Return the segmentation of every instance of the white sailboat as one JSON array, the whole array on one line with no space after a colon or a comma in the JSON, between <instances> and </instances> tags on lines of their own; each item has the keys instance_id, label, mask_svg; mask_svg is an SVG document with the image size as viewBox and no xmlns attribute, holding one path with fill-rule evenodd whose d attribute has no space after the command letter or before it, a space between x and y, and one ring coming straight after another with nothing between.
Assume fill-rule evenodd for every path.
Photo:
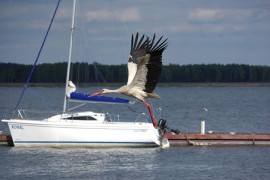
<instances>
[{"instance_id":1,"label":"white sailboat","mask_svg":"<svg viewBox=\"0 0 270 180\"><path fill-rule=\"evenodd\" d=\"M75 92L76 88L73 83L69 80L69 76L72 53L72 44L73 36L76 5L76 0L74 0L70 41L69 58L67 67L66 86L63 109L63 113L41 119L38 118L30 119L25 116L22 110L18 110L18 114L15 118L3 119L2 122L7 122L13 141L15 147L34 147L38 146L61 147L110 147L114 146L127 147L142 147L169 146L169 143L167 139L163 138L163 131L161 127L154 127L151 122L136 122L132 121L128 122L112 122L106 114L102 113L96 113L91 111L83 112L67 112L67 101L88 101L102 103L127 104L131 102L124 99L101 96L97 96L91 97L87 94L83 94Z\"/></svg>"}]
</instances>

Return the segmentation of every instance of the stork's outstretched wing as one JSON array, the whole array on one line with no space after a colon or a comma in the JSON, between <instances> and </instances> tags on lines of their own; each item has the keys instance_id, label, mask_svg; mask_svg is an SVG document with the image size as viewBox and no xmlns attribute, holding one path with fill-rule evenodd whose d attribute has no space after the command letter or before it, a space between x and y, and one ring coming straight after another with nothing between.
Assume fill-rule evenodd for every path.
<instances>
[{"instance_id":1,"label":"stork's outstretched wing","mask_svg":"<svg viewBox=\"0 0 270 180\"><path fill-rule=\"evenodd\" d=\"M137 71L131 83L131 86L135 86L139 88L148 93L152 93L156 86L158 82L159 77L161 73L162 67L162 54L163 52L166 48L168 46L167 39L166 39L162 41L163 36L158 39L159 40L155 42L155 33L153 37L149 42L148 37L147 40L143 42L146 45L141 46L142 50L144 47L145 49L139 52L142 52L139 57L137 63L139 63L137 66ZM141 56L145 54L143 57Z\"/></svg>"},{"instance_id":2,"label":"stork's outstretched wing","mask_svg":"<svg viewBox=\"0 0 270 180\"><path fill-rule=\"evenodd\" d=\"M132 34L131 43L130 57L128 63L128 80L127 84L130 85L133 80L137 71L138 67L137 69L138 64L140 64L146 54L147 49L148 39L146 38L145 40L145 35L143 35L139 40L139 33L137 33L135 39L134 38Z\"/></svg>"},{"instance_id":3,"label":"stork's outstretched wing","mask_svg":"<svg viewBox=\"0 0 270 180\"><path fill-rule=\"evenodd\" d=\"M163 36L159 38L159 39L155 44L155 33L152 39L148 48L147 54L150 54L150 59L146 65L147 71L146 82L144 91L148 93L152 93L155 88L158 82L160 74L161 74L162 66L162 55L163 51L167 48L168 44L167 39L166 39L163 41L161 41L163 37Z\"/></svg>"}]
</instances>

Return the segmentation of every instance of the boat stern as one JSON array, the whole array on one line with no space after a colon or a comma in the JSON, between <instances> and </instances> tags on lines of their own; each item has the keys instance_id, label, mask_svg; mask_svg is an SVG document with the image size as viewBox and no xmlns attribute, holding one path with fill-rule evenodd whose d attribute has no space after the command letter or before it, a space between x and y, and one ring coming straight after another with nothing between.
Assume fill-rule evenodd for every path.
<instances>
[{"instance_id":1,"label":"boat stern","mask_svg":"<svg viewBox=\"0 0 270 180\"><path fill-rule=\"evenodd\" d=\"M156 129L153 125L153 128L155 132L154 134L155 134L154 142L159 146L163 148L171 147L170 146L170 144L167 138L165 137L164 137L166 130L165 132L166 124L166 120L162 119L160 119L158 123L158 127Z\"/></svg>"}]
</instances>

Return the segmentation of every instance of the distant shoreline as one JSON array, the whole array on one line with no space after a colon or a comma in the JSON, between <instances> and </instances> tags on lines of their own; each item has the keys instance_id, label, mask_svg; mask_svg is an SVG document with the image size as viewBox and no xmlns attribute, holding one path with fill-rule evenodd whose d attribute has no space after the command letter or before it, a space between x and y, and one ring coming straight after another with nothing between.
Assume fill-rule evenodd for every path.
<instances>
[{"instance_id":1,"label":"distant shoreline","mask_svg":"<svg viewBox=\"0 0 270 180\"><path fill-rule=\"evenodd\" d=\"M160 83L159 82L158 87L270 87L270 82L262 83L254 82L245 82L229 83L219 82L199 83L195 83L191 82L193 83ZM80 83L79 86L82 87L117 87L125 84L123 83ZM66 85L63 83L32 83L28 85L31 87L63 87ZM0 83L0 87L23 87L24 85L24 83Z\"/></svg>"}]
</instances>

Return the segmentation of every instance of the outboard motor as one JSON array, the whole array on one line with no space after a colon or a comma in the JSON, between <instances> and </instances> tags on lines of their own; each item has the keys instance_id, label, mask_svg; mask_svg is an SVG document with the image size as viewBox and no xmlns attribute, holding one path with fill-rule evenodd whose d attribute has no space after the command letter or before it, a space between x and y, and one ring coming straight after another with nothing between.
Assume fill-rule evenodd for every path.
<instances>
[{"instance_id":1,"label":"outboard motor","mask_svg":"<svg viewBox=\"0 0 270 180\"><path fill-rule=\"evenodd\" d=\"M170 144L167 138L164 137L164 136L166 132L166 120L162 119L160 119L158 123L158 126L160 135L162 135L160 138L160 144L162 148L166 148L170 146Z\"/></svg>"},{"instance_id":2,"label":"outboard motor","mask_svg":"<svg viewBox=\"0 0 270 180\"><path fill-rule=\"evenodd\" d=\"M158 123L158 127L162 130L164 130L166 127L166 120L162 119L160 119Z\"/></svg>"},{"instance_id":3,"label":"outboard motor","mask_svg":"<svg viewBox=\"0 0 270 180\"><path fill-rule=\"evenodd\" d=\"M172 133L177 134L181 133L179 132L181 131L177 129L173 129L167 126L166 125L166 120L162 119L160 119L158 123L158 125L159 129L163 131L163 132L167 132L165 131L168 130Z\"/></svg>"}]
</instances>

